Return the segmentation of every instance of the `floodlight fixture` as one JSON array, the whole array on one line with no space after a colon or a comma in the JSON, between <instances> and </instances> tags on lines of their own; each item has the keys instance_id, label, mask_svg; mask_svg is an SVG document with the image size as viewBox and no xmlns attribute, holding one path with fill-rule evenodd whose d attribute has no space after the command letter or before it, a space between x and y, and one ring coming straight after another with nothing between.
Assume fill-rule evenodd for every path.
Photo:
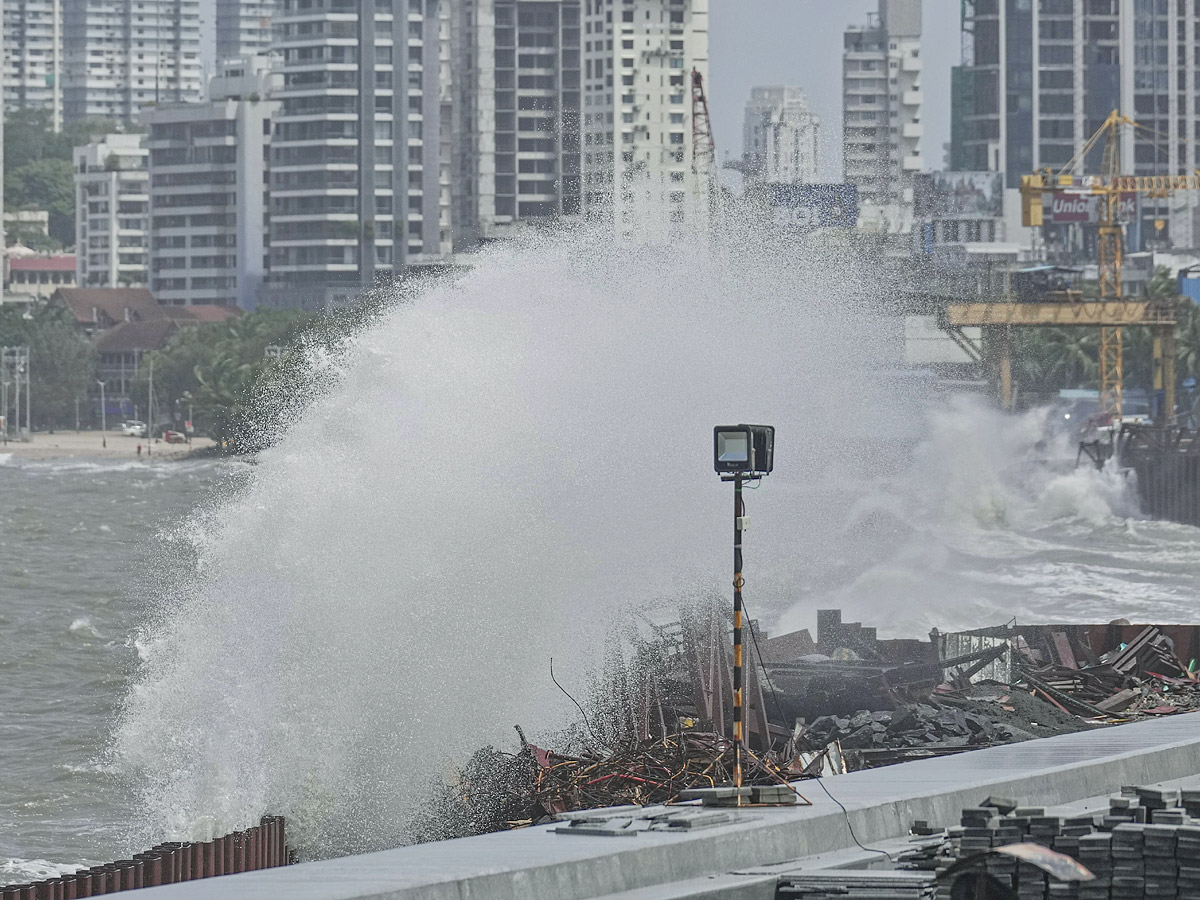
<instances>
[{"instance_id":1,"label":"floodlight fixture","mask_svg":"<svg viewBox=\"0 0 1200 900\"><path fill-rule=\"evenodd\" d=\"M745 477L759 477L770 473L773 468L775 426L740 424L731 426L715 426L714 431L714 470L723 475L741 475Z\"/></svg>"},{"instance_id":2,"label":"floodlight fixture","mask_svg":"<svg viewBox=\"0 0 1200 900\"><path fill-rule=\"evenodd\" d=\"M743 784L743 754L749 752L745 745L744 716L744 656L743 633L744 618L742 560L743 533L748 524L743 497L743 488L746 482L759 479L773 470L774 426L740 424L714 427L714 467L723 482L732 482L734 486L733 623L734 652L732 678L733 702L733 783L737 805L742 805L745 791ZM786 802L794 802L800 795L792 790Z\"/></svg>"}]
</instances>

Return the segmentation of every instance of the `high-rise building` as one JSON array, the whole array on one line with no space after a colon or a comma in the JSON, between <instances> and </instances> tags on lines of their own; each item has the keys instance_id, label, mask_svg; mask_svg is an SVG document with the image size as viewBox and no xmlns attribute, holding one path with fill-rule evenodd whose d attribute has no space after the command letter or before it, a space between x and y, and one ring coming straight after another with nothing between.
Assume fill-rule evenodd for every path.
<instances>
[{"instance_id":1,"label":"high-rise building","mask_svg":"<svg viewBox=\"0 0 1200 900\"><path fill-rule=\"evenodd\" d=\"M146 110L141 119L148 129L150 216L149 239L150 287L158 302L166 304L209 304L253 309L257 305L265 275L266 179L274 81L265 56L222 61L221 70L209 85L209 101L199 104L165 104Z\"/></svg>"},{"instance_id":2,"label":"high-rise building","mask_svg":"<svg viewBox=\"0 0 1200 900\"><path fill-rule=\"evenodd\" d=\"M266 55L270 51L272 20L277 0L216 0L215 21L216 54L218 65L224 60Z\"/></svg>"},{"instance_id":3,"label":"high-rise building","mask_svg":"<svg viewBox=\"0 0 1200 900\"><path fill-rule=\"evenodd\" d=\"M451 253L451 147L450 12L448 0L390 0L373 3L357 0L282 0L276 7L273 50L281 55L283 80L272 138L270 189L270 289L265 301L274 305L326 306L351 299L364 288L390 279L405 265L440 263Z\"/></svg>"},{"instance_id":4,"label":"high-rise building","mask_svg":"<svg viewBox=\"0 0 1200 900\"><path fill-rule=\"evenodd\" d=\"M702 185L692 166L693 140L691 89L693 70L708 80L708 0L584 0L583 185L583 212L591 218L611 217L618 235L654 240L663 240L682 227L693 227L708 215L707 185Z\"/></svg>"},{"instance_id":5,"label":"high-rise building","mask_svg":"<svg viewBox=\"0 0 1200 900\"><path fill-rule=\"evenodd\" d=\"M455 69L454 178L456 243L464 244L506 236L518 222L533 223L580 214L580 185L581 43L580 0L478 0L457 5L453 24Z\"/></svg>"},{"instance_id":6,"label":"high-rise building","mask_svg":"<svg viewBox=\"0 0 1200 900\"><path fill-rule=\"evenodd\" d=\"M1036 3L965 0L962 5L963 63L953 70L951 168L1003 172L1007 189L1018 188L1020 176L1044 167L1059 169L1071 160L1114 108L1138 121L1140 130L1125 129L1120 140L1120 164L1124 173L1141 175L1191 173L1197 166L1196 140L1200 138L1200 57L1195 36L1200 32L1200 8L1184 0L1040 0ZM1179 246L1195 246L1200 238L1196 197L1183 193L1169 199L1141 198L1139 219L1142 233ZM1100 169L1100 147L1075 174L1095 173Z\"/></svg>"},{"instance_id":7,"label":"high-rise building","mask_svg":"<svg viewBox=\"0 0 1200 900\"><path fill-rule=\"evenodd\" d=\"M9 112L21 109L46 109L55 130L61 129L63 117L62 73L63 69L63 0L4 0L3 5L3 87L4 111Z\"/></svg>"},{"instance_id":8,"label":"high-rise building","mask_svg":"<svg viewBox=\"0 0 1200 900\"><path fill-rule=\"evenodd\" d=\"M843 71L843 159L845 180L858 186L862 225L893 233L906 233L911 229L913 200L912 176L924 167L920 153L922 92L920 77L922 65L920 54L921 0L879 0L878 13L868 25L848 28L844 34Z\"/></svg>"},{"instance_id":9,"label":"high-rise building","mask_svg":"<svg viewBox=\"0 0 1200 900\"><path fill-rule=\"evenodd\" d=\"M766 183L799 184L819 181L817 157L819 119L813 114L801 87L754 87L745 108L742 169L748 179Z\"/></svg>"},{"instance_id":10,"label":"high-rise building","mask_svg":"<svg viewBox=\"0 0 1200 900\"><path fill-rule=\"evenodd\" d=\"M156 103L197 101L201 98L202 72L200 53L200 0L66 0L63 4L64 75L64 114L68 122L93 116L133 122L143 107Z\"/></svg>"},{"instance_id":11,"label":"high-rise building","mask_svg":"<svg viewBox=\"0 0 1200 900\"><path fill-rule=\"evenodd\" d=\"M147 236L149 205L147 161L148 153L141 134L111 134L74 150L76 198L76 250L77 284L82 287L115 287L140 286L146 283L148 248Z\"/></svg>"}]
</instances>

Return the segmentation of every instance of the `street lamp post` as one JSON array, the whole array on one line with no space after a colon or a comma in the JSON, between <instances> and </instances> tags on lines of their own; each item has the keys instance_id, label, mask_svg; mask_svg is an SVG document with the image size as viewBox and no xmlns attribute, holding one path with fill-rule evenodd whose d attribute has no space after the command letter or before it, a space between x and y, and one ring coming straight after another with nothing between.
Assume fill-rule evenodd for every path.
<instances>
[{"instance_id":1,"label":"street lamp post","mask_svg":"<svg viewBox=\"0 0 1200 900\"><path fill-rule=\"evenodd\" d=\"M102 434L102 447L106 448L106 411L105 388L105 382L100 380L96 380L100 387L101 397Z\"/></svg>"}]
</instances>

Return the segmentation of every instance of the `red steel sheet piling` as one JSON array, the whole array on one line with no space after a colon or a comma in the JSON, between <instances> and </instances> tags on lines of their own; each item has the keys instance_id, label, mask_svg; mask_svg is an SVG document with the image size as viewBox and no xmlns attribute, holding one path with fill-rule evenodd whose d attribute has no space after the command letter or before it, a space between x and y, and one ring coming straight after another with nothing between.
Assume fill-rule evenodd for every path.
<instances>
[{"instance_id":1,"label":"red steel sheet piling","mask_svg":"<svg viewBox=\"0 0 1200 900\"><path fill-rule=\"evenodd\" d=\"M277 817L264 817L264 825L266 833L265 846L266 844L266 860L265 865L268 867L274 867L278 866L278 822Z\"/></svg>"},{"instance_id":2,"label":"red steel sheet piling","mask_svg":"<svg viewBox=\"0 0 1200 900\"><path fill-rule=\"evenodd\" d=\"M168 844L164 843L155 846L151 852L159 854L160 862L159 869L160 875L159 885L169 884L174 882L173 871L173 859L171 847Z\"/></svg>"},{"instance_id":3,"label":"red steel sheet piling","mask_svg":"<svg viewBox=\"0 0 1200 900\"><path fill-rule=\"evenodd\" d=\"M81 900L110 893L294 864L297 860L295 852L286 845L286 819L281 816L263 816L257 825L203 842L188 843L168 842L158 844L149 851L133 855L132 859L122 860L27 884L0 886L0 900Z\"/></svg>"},{"instance_id":4,"label":"red steel sheet piling","mask_svg":"<svg viewBox=\"0 0 1200 900\"><path fill-rule=\"evenodd\" d=\"M142 887L148 887L160 886L161 882L161 856L153 852L147 852L134 855L135 860L140 860L142 865Z\"/></svg>"},{"instance_id":5,"label":"red steel sheet piling","mask_svg":"<svg viewBox=\"0 0 1200 900\"><path fill-rule=\"evenodd\" d=\"M126 872L126 876L130 879L133 889L139 889L144 887L144 873L143 864L141 860L135 858L127 861Z\"/></svg>"},{"instance_id":6,"label":"red steel sheet piling","mask_svg":"<svg viewBox=\"0 0 1200 900\"><path fill-rule=\"evenodd\" d=\"M138 887L136 871L134 861L130 860L120 860L113 864L119 874L121 885L121 890L129 890Z\"/></svg>"}]
</instances>

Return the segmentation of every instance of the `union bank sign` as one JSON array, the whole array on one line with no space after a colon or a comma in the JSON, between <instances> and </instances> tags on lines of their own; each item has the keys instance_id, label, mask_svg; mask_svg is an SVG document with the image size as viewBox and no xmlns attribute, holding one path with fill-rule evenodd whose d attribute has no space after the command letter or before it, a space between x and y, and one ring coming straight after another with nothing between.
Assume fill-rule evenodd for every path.
<instances>
[{"instance_id":1,"label":"union bank sign","mask_svg":"<svg viewBox=\"0 0 1200 900\"><path fill-rule=\"evenodd\" d=\"M1104 200L1100 195L1071 192L1052 193L1049 221L1054 224L1098 224L1100 204ZM1128 223L1134 221L1137 215L1137 195L1132 193L1123 193L1118 197L1117 219L1118 223Z\"/></svg>"}]
</instances>

